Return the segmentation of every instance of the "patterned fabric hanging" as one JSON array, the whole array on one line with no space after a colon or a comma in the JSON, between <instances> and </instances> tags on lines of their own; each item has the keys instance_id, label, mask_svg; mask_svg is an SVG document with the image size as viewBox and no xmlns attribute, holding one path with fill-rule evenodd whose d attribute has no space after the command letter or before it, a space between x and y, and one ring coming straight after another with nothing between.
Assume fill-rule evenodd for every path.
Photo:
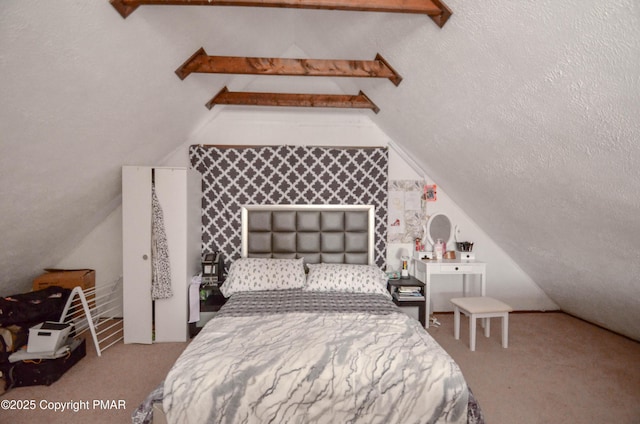
<instances>
[{"instance_id":1,"label":"patterned fabric hanging","mask_svg":"<svg viewBox=\"0 0 640 424\"><path fill-rule=\"evenodd\" d=\"M173 296L171 280L171 273L169 257L169 252L164 223L163 212L155 190L155 185L152 185L152 244L151 248L152 260L152 277L151 294L152 300L163 299L169 298Z\"/></svg>"},{"instance_id":2,"label":"patterned fabric hanging","mask_svg":"<svg viewBox=\"0 0 640 424\"><path fill-rule=\"evenodd\" d=\"M189 150L192 167L203 175L203 208L202 215L203 233L202 237L203 251L222 251L227 261L240 257L241 241L241 227L240 206L250 204L370 204L375 206L376 216L375 263L382 268L386 267L388 188L388 151L387 147L354 148L299 146L223 147L199 145L192 145Z\"/></svg>"}]
</instances>

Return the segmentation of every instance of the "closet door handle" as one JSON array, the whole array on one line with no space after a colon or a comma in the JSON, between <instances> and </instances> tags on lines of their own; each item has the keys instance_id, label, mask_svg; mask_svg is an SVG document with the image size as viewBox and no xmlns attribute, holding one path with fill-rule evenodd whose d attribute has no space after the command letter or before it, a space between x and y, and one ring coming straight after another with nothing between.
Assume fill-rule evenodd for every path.
<instances>
[{"instance_id":1,"label":"closet door handle","mask_svg":"<svg viewBox=\"0 0 640 424\"><path fill-rule=\"evenodd\" d=\"M146 254L145 253L142 257L143 260L148 260L148 255Z\"/></svg>"}]
</instances>

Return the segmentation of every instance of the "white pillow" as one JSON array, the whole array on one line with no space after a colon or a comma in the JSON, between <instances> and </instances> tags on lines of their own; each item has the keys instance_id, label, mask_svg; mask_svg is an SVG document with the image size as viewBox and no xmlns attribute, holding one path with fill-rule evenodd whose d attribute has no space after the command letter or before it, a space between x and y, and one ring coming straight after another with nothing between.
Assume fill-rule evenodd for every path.
<instances>
[{"instance_id":1,"label":"white pillow","mask_svg":"<svg viewBox=\"0 0 640 424\"><path fill-rule=\"evenodd\" d=\"M220 290L226 298L237 292L302 288L306 280L303 259L241 258L232 263L227 277Z\"/></svg>"},{"instance_id":2,"label":"white pillow","mask_svg":"<svg viewBox=\"0 0 640 424\"><path fill-rule=\"evenodd\" d=\"M387 274L374 265L338 264L308 264L309 271L304 291L336 292L355 293L374 293L381 294L390 299L392 298L387 289Z\"/></svg>"}]
</instances>

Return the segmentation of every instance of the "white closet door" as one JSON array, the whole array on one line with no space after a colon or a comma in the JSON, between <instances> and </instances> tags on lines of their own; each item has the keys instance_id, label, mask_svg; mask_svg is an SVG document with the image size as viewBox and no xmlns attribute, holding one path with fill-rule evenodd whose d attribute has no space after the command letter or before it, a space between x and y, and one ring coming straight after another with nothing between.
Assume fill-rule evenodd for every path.
<instances>
[{"instance_id":1,"label":"white closet door","mask_svg":"<svg viewBox=\"0 0 640 424\"><path fill-rule=\"evenodd\" d=\"M187 272L187 207L188 203L187 194L187 169L171 168L155 168L155 186L158 199L162 208L169 253L169 258L171 270L171 280L173 296L167 299L159 299L155 301L155 342L173 342L186 341L188 337L188 289L189 279L186 278Z\"/></svg>"},{"instance_id":2,"label":"white closet door","mask_svg":"<svg viewBox=\"0 0 640 424\"><path fill-rule=\"evenodd\" d=\"M152 168L147 167L141 167L127 166L122 169L123 186L122 191L123 229L123 309L124 343L152 343L152 303L150 294L151 284L151 189Z\"/></svg>"},{"instance_id":3,"label":"white closet door","mask_svg":"<svg viewBox=\"0 0 640 424\"><path fill-rule=\"evenodd\" d=\"M188 195L187 208L187 260L186 278L189 286L193 276L197 275L201 272L202 262L201 264L202 256L202 175L197 171L190 168L187 172Z\"/></svg>"}]
</instances>

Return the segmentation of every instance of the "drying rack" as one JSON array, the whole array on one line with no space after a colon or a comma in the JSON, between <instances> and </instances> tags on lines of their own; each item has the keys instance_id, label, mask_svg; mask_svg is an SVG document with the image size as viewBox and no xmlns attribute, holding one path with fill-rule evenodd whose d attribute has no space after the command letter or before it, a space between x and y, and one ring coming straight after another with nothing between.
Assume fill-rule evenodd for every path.
<instances>
[{"instance_id":1,"label":"drying rack","mask_svg":"<svg viewBox=\"0 0 640 424\"><path fill-rule=\"evenodd\" d=\"M97 354L100 358L102 351L123 339L122 300L122 276L119 279L107 285L85 289L78 287L73 288L71 292L61 315L59 322L70 323L74 326L76 337L90 330Z\"/></svg>"}]
</instances>

